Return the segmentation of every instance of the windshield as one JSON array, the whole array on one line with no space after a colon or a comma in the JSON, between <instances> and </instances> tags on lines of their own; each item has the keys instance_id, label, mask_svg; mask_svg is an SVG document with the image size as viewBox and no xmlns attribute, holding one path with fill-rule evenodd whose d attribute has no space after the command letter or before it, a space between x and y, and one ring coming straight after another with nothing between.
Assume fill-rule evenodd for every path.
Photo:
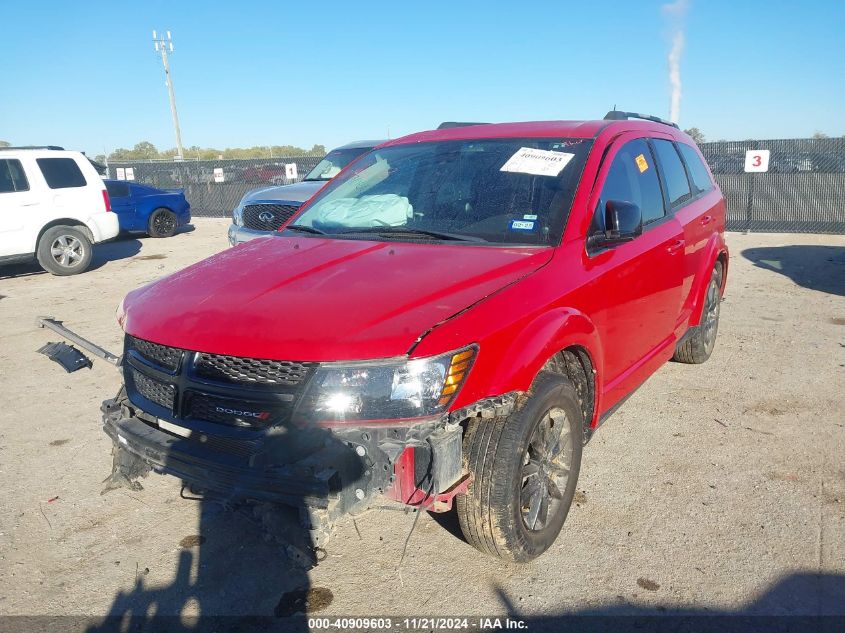
<instances>
[{"instance_id":1,"label":"windshield","mask_svg":"<svg viewBox=\"0 0 845 633\"><path fill-rule=\"evenodd\" d=\"M366 147L359 147L361 148L339 149L333 150L324 157L307 175L303 180L310 181L327 181L333 178L345 167L356 158L372 148Z\"/></svg>"},{"instance_id":2,"label":"windshield","mask_svg":"<svg viewBox=\"0 0 845 633\"><path fill-rule=\"evenodd\" d=\"M324 234L354 236L356 231L392 239L437 239L438 234L454 239L512 244L545 245L558 243L592 141L582 139L542 139L531 138L448 141L390 146L373 151L356 163L352 169L333 181L292 223L295 227L305 227Z\"/></svg>"}]
</instances>

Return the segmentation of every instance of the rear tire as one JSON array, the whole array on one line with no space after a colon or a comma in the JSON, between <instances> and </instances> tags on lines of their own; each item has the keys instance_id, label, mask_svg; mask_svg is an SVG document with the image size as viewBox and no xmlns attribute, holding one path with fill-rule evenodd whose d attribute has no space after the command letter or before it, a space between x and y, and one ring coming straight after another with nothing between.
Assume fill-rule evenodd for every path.
<instances>
[{"instance_id":1,"label":"rear tire","mask_svg":"<svg viewBox=\"0 0 845 633\"><path fill-rule=\"evenodd\" d=\"M54 275L65 276L82 273L90 267L93 247L91 241L83 231L74 227L62 225L49 228L42 235L37 245L36 256L39 263L44 269Z\"/></svg>"},{"instance_id":2,"label":"rear tire","mask_svg":"<svg viewBox=\"0 0 845 633\"><path fill-rule=\"evenodd\" d=\"M575 390L569 381L557 374L542 371L535 381L527 401L509 416L490 419L475 418L470 420L464 439L464 465L474 477L467 493L457 497L457 511L462 532L469 543L481 551L508 561L527 562L542 554L553 544L561 530L575 493L583 445L583 414Z\"/></svg>"},{"instance_id":3,"label":"rear tire","mask_svg":"<svg viewBox=\"0 0 845 633\"><path fill-rule=\"evenodd\" d=\"M705 296L701 322L699 326L681 343L677 346L673 357L674 361L690 364L700 364L709 359L715 346L716 338L718 331L723 273L723 267L721 262L717 262L712 272Z\"/></svg>"},{"instance_id":4,"label":"rear tire","mask_svg":"<svg viewBox=\"0 0 845 633\"><path fill-rule=\"evenodd\" d=\"M177 220L175 215L170 209L164 208L157 208L151 215L149 220L148 233L149 237L159 238L170 237L175 234L177 227Z\"/></svg>"}]
</instances>

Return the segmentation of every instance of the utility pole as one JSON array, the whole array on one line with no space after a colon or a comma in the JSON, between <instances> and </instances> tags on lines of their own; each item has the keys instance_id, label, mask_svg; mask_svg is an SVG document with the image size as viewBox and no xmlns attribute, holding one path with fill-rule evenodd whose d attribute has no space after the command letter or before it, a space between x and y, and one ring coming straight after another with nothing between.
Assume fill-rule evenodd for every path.
<instances>
[{"instance_id":1,"label":"utility pole","mask_svg":"<svg viewBox=\"0 0 845 633\"><path fill-rule=\"evenodd\" d=\"M168 89L171 113L176 139L177 158L181 161L184 157L184 153L183 149L173 86L168 57L168 48L170 53L174 51L170 31L166 31L166 37L157 37L157 33L154 29L153 34L153 39L155 50L161 54L165 73L166 85Z\"/></svg>"}]
</instances>

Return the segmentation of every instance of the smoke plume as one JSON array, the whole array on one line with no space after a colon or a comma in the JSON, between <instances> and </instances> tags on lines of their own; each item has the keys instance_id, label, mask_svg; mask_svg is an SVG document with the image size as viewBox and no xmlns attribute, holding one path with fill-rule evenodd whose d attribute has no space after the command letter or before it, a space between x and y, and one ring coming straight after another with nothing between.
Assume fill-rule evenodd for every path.
<instances>
[{"instance_id":1,"label":"smoke plume","mask_svg":"<svg viewBox=\"0 0 845 633\"><path fill-rule=\"evenodd\" d=\"M664 17L667 21L670 32L671 47L668 56L668 75L671 93L669 120L673 122L678 122L680 118L680 110L682 91L680 64L685 41L684 30L685 17L690 5L690 0L676 0L663 5L661 9Z\"/></svg>"}]
</instances>

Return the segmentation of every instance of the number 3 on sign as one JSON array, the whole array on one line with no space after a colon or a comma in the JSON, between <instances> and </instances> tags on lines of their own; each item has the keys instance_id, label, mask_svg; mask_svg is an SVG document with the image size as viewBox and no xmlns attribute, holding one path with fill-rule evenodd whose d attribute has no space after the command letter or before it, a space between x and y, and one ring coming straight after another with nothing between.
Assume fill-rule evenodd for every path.
<instances>
[{"instance_id":1,"label":"number 3 on sign","mask_svg":"<svg viewBox=\"0 0 845 633\"><path fill-rule=\"evenodd\" d=\"M744 171L747 172L767 172L769 167L769 160L770 150L750 150L746 152Z\"/></svg>"}]
</instances>

